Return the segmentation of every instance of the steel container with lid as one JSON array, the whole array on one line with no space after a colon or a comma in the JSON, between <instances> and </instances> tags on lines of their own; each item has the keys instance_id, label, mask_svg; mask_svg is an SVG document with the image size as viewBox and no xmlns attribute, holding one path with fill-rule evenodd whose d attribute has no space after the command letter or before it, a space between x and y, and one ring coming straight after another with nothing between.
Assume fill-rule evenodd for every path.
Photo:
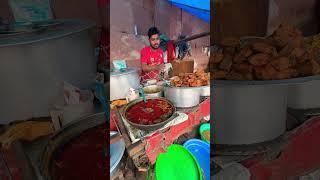
<instances>
[{"instance_id":1,"label":"steel container with lid","mask_svg":"<svg viewBox=\"0 0 320 180\"><path fill-rule=\"evenodd\" d=\"M137 89L139 88L140 84L140 78L138 72L138 70L133 68L128 68L121 71L118 71L112 70L110 74L110 100L112 101L118 99L122 99L126 98L130 88Z\"/></svg>"}]
</instances>

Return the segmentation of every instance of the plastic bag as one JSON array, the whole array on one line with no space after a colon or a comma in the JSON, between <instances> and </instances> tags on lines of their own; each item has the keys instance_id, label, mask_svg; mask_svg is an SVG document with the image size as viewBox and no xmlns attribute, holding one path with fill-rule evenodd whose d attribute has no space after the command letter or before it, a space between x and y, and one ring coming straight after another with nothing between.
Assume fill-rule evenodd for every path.
<instances>
[{"instance_id":1,"label":"plastic bag","mask_svg":"<svg viewBox=\"0 0 320 180\"><path fill-rule=\"evenodd\" d=\"M9 4L13 13L16 22L28 22L45 21L50 20L53 18L50 4L50 0L9 0Z\"/></svg>"},{"instance_id":2,"label":"plastic bag","mask_svg":"<svg viewBox=\"0 0 320 180\"><path fill-rule=\"evenodd\" d=\"M124 60L115 60L113 61L114 69L120 71L127 68L126 63L126 61Z\"/></svg>"},{"instance_id":3,"label":"plastic bag","mask_svg":"<svg viewBox=\"0 0 320 180\"><path fill-rule=\"evenodd\" d=\"M57 130L66 125L80 118L81 117L89 115L94 113L94 106L93 101L94 97L91 91L87 90L80 90L79 88L75 87L68 83L64 82L64 87L63 89L64 93L65 105L63 106L55 106L55 109L51 110L50 114L52 118L53 124L56 130Z\"/></svg>"}]
</instances>

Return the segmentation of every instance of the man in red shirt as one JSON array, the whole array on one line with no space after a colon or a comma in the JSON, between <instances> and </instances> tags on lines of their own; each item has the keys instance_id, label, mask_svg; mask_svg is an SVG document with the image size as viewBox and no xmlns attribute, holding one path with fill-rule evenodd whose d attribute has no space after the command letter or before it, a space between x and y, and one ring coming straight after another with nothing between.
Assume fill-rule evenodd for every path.
<instances>
[{"instance_id":1,"label":"man in red shirt","mask_svg":"<svg viewBox=\"0 0 320 180\"><path fill-rule=\"evenodd\" d=\"M159 80L159 76L160 72L164 70L164 53L162 49L158 47L160 47L160 34L159 30L155 27L151 27L148 31L149 43L150 41L150 46L144 47L141 51L141 55L140 59L142 68L142 81L145 81L151 79L155 79Z\"/></svg>"}]
</instances>

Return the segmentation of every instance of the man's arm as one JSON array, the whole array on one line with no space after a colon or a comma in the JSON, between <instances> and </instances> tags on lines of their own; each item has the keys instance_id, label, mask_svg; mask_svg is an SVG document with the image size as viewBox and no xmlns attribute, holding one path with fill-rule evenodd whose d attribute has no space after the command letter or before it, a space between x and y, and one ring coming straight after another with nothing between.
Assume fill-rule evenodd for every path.
<instances>
[{"instance_id":1,"label":"man's arm","mask_svg":"<svg viewBox=\"0 0 320 180\"><path fill-rule=\"evenodd\" d=\"M145 63L141 63L143 73L144 72L148 72L158 70L160 71L163 70L164 66L163 64L157 65L148 65Z\"/></svg>"},{"instance_id":2,"label":"man's arm","mask_svg":"<svg viewBox=\"0 0 320 180\"><path fill-rule=\"evenodd\" d=\"M162 70L164 67L164 65L148 65L147 63L149 59L148 59L149 57L143 48L140 53L141 54L140 58L142 71L144 72L148 72L158 70Z\"/></svg>"}]
</instances>

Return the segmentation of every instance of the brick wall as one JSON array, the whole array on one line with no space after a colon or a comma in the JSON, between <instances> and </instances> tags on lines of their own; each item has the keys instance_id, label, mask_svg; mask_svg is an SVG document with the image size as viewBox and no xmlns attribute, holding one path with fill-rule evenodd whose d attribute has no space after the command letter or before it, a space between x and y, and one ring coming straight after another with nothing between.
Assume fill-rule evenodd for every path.
<instances>
[{"instance_id":1,"label":"brick wall","mask_svg":"<svg viewBox=\"0 0 320 180\"><path fill-rule=\"evenodd\" d=\"M166 0L111 0L110 15L111 28L110 45L110 51L111 61L115 59L124 59L128 61L129 66L140 67L139 59L140 57L140 50L147 45L148 41L146 34L149 27L154 26L158 27L160 31L164 32L170 39L176 39L181 33L187 36L203 32L209 32L210 28L208 24L184 11L172 5ZM193 58L195 58L197 64L203 68L205 68L208 62L208 57L202 53L202 46L208 46L210 37L206 37L197 40L191 41L192 49L193 47ZM134 27L137 26L138 36L134 36Z\"/></svg>"}]
</instances>

